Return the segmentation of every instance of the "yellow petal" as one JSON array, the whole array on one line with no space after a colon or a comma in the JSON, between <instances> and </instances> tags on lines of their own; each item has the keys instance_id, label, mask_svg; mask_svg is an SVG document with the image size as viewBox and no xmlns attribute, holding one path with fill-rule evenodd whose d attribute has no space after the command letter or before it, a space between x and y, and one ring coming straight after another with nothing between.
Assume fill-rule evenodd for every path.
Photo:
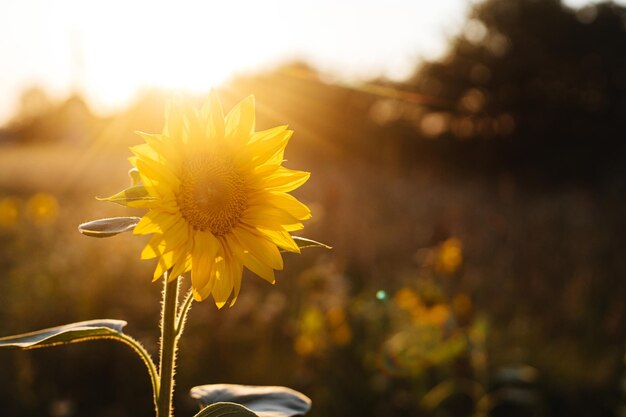
<instances>
[{"instance_id":1,"label":"yellow petal","mask_svg":"<svg viewBox=\"0 0 626 417\"><path fill-rule=\"evenodd\" d=\"M299 220L306 220L311 218L311 214L310 210L307 206L296 199L296 198L289 194L278 192L270 192L266 202L286 211Z\"/></svg>"},{"instance_id":2,"label":"yellow petal","mask_svg":"<svg viewBox=\"0 0 626 417\"><path fill-rule=\"evenodd\" d=\"M164 138L162 134L157 134L147 133L142 131L136 130L138 131L133 132L141 137L161 155L159 156L163 156L160 147L163 143ZM153 144L157 144L157 147L153 146Z\"/></svg>"},{"instance_id":3,"label":"yellow petal","mask_svg":"<svg viewBox=\"0 0 626 417\"><path fill-rule=\"evenodd\" d=\"M153 200L138 200L127 203L129 207L138 208L153 209L155 210L169 213L173 215L179 215L180 211L173 193L168 193L168 195L159 197Z\"/></svg>"},{"instance_id":4,"label":"yellow petal","mask_svg":"<svg viewBox=\"0 0 626 417\"><path fill-rule=\"evenodd\" d=\"M189 231L189 227L186 221L181 218L170 228L162 234L155 234L142 252L141 257L143 259L149 259L166 253L176 249L188 242Z\"/></svg>"},{"instance_id":5,"label":"yellow petal","mask_svg":"<svg viewBox=\"0 0 626 417\"><path fill-rule=\"evenodd\" d=\"M239 145L245 144L253 133L255 128L255 105L254 96L250 95L239 103L226 115L225 122L225 136L229 142Z\"/></svg>"},{"instance_id":6,"label":"yellow petal","mask_svg":"<svg viewBox=\"0 0 626 417\"><path fill-rule=\"evenodd\" d=\"M162 254L162 252L159 248L160 245L164 245L163 238L163 234L154 234L148 243L144 248L141 253L141 259L152 259Z\"/></svg>"},{"instance_id":7,"label":"yellow petal","mask_svg":"<svg viewBox=\"0 0 626 417\"><path fill-rule=\"evenodd\" d=\"M289 192L298 188L308 180L310 176L309 172L291 170L281 166L269 166L273 169L258 173L253 184L261 188L274 191L285 192Z\"/></svg>"},{"instance_id":8,"label":"yellow petal","mask_svg":"<svg viewBox=\"0 0 626 417\"><path fill-rule=\"evenodd\" d=\"M257 233L248 230L241 227L237 227L230 232L233 233L244 250L249 251L252 255L265 264L270 267L277 270L283 270L283 262L282 257L275 244L272 243L266 238Z\"/></svg>"},{"instance_id":9,"label":"yellow petal","mask_svg":"<svg viewBox=\"0 0 626 417\"><path fill-rule=\"evenodd\" d=\"M141 175L149 177L152 181L153 185L161 184L172 190L176 190L180 185L180 179L166 166L153 160L147 160L140 157L135 164Z\"/></svg>"},{"instance_id":10,"label":"yellow petal","mask_svg":"<svg viewBox=\"0 0 626 417\"><path fill-rule=\"evenodd\" d=\"M278 164L282 162L284 150L294 132L290 130L283 130L271 135L268 134L261 139L249 142L235 159L238 166L247 167L256 166L264 164L271 160L274 163Z\"/></svg>"},{"instance_id":11,"label":"yellow petal","mask_svg":"<svg viewBox=\"0 0 626 417\"><path fill-rule=\"evenodd\" d=\"M259 142L264 142L283 133L287 131L288 125L282 125L276 127L254 133L250 138L250 143Z\"/></svg>"},{"instance_id":12,"label":"yellow petal","mask_svg":"<svg viewBox=\"0 0 626 417\"><path fill-rule=\"evenodd\" d=\"M154 272L153 277L153 281L158 280L164 273L172 268L182 260L183 262L186 254L186 250L178 250L169 252L158 257L157 265ZM169 280L171 280L173 274L170 274Z\"/></svg>"},{"instance_id":13,"label":"yellow petal","mask_svg":"<svg viewBox=\"0 0 626 417\"><path fill-rule=\"evenodd\" d=\"M183 149L186 159L195 157L200 152L206 152L208 149L208 144L205 135L205 126L196 109L190 106L186 106L183 110L184 114L184 120L183 141L186 145Z\"/></svg>"},{"instance_id":14,"label":"yellow petal","mask_svg":"<svg viewBox=\"0 0 626 417\"><path fill-rule=\"evenodd\" d=\"M152 160L158 162L160 158L159 153L151 146L146 143L138 145L129 148L133 154L140 158Z\"/></svg>"},{"instance_id":15,"label":"yellow petal","mask_svg":"<svg viewBox=\"0 0 626 417\"><path fill-rule=\"evenodd\" d=\"M233 284L230 274L226 272L228 266L224 257L219 257L216 263L216 278L212 293L216 305L220 310L225 305L232 292Z\"/></svg>"},{"instance_id":16,"label":"yellow petal","mask_svg":"<svg viewBox=\"0 0 626 417\"><path fill-rule=\"evenodd\" d=\"M292 238L288 232L284 231L276 231L259 228L256 229L263 235L266 236L274 243L281 248L288 251L296 253L301 253L300 249L296 243Z\"/></svg>"},{"instance_id":17,"label":"yellow petal","mask_svg":"<svg viewBox=\"0 0 626 417\"><path fill-rule=\"evenodd\" d=\"M233 289L232 290L233 296L230 303L231 308L234 305L238 297L241 287L243 268L242 263L238 256L235 255L232 245L233 241L232 239L223 238L221 240L224 248L225 260L225 266L226 268L225 273L232 284Z\"/></svg>"},{"instance_id":18,"label":"yellow petal","mask_svg":"<svg viewBox=\"0 0 626 417\"><path fill-rule=\"evenodd\" d=\"M241 218L241 222L252 227L261 227L265 229L276 230L283 230L290 231L301 230L303 226L301 222L292 215L284 210L271 206L255 205L257 206L250 206L243 214Z\"/></svg>"},{"instance_id":19,"label":"yellow petal","mask_svg":"<svg viewBox=\"0 0 626 417\"><path fill-rule=\"evenodd\" d=\"M241 260L245 267L251 271L271 284L275 284L275 277L274 270L266 265L260 261L258 259L248 252L241 256Z\"/></svg>"},{"instance_id":20,"label":"yellow petal","mask_svg":"<svg viewBox=\"0 0 626 417\"><path fill-rule=\"evenodd\" d=\"M202 301L209 297L214 287L216 276L215 264L213 261L210 265L209 270L205 271L206 275L210 278L209 279L204 287L198 288L192 286L193 296L196 301Z\"/></svg>"},{"instance_id":21,"label":"yellow petal","mask_svg":"<svg viewBox=\"0 0 626 417\"><path fill-rule=\"evenodd\" d=\"M157 199L170 199L173 195L173 190L171 186L163 186L164 183L158 181L140 170L139 173L141 181L150 196L157 197ZM133 166L137 167L140 159L137 157L130 157L129 160Z\"/></svg>"},{"instance_id":22,"label":"yellow petal","mask_svg":"<svg viewBox=\"0 0 626 417\"><path fill-rule=\"evenodd\" d=\"M182 256L176 260L172 268L171 272L168 276L168 282L174 280L184 273L189 270L190 262L190 258L187 250L183 249L179 249L179 250L173 252L175 253L180 250Z\"/></svg>"},{"instance_id":23,"label":"yellow petal","mask_svg":"<svg viewBox=\"0 0 626 417\"><path fill-rule=\"evenodd\" d=\"M206 298L211 291L215 280L215 275L214 266L219 247L219 241L209 232L198 231L194 233L194 246L192 254L192 273L191 278L193 288L197 290L199 296L203 296L202 299Z\"/></svg>"},{"instance_id":24,"label":"yellow petal","mask_svg":"<svg viewBox=\"0 0 626 417\"><path fill-rule=\"evenodd\" d=\"M134 234L139 234L164 233L180 219L180 215L173 215L169 213L154 210L150 210L146 215L144 215L133 231Z\"/></svg>"},{"instance_id":25,"label":"yellow petal","mask_svg":"<svg viewBox=\"0 0 626 417\"><path fill-rule=\"evenodd\" d=\"M251 212L257 210L256 207L265 207L269 206L286 212L294 218L298 220L308 220L311 216L310 209L291 195L283 192L261 190L250 194L248 200L250 206L247 210Z\"/></svg>"},{"instance_id":26,"label":"yellow petal","mask_svg":"<svg viewBox=\"0 0 626 417\"><path fill-rule=\"evenodd\" d=\"M150 134L139 131L135 131L135 133L142 137L146 142L149 145L159 154L159 160L161 161L166 160L177 166L181 164L181 153L179 148L173 145L172 141L160 134Z\"/></svg>"},{"instance_id":27,"label":"yellow petal","mask_svg":"<svg viewBox=\"0 0 626 417\"><path fill-rule=\"evenodd\" d=\"M211 91L209 98L206 102L201 112L202 117L206 120L206 133L208 141L220 141L224 136L224 116L221 103L215 91Z\"/></svg>"},{"instance_id":28,"label":"yellow petal","mask_svg":"<svg viewBox=\"0 0 626 417\"><path fill-rule=\"evenodd\" d=\"M177 103L176 104L172 101L173 102L168 103L166 107L165 123L162 134L173 141L179 142L181 140L183 133L184 121L182 112L180 110L181 106Z\"/></svg>"},{"instance_id":29,"label":"yellow petal","mask_svg":"<svg viewBox=\"0 0 626 417\"><path fill-rule=\"evenodd\" d=\"M248 251L244 250L234 235L229 237L230 245L234 253L240 260L246 268L267 281L273 285L275 282L274 270L270 267L260 261Z\"/></svg>"},{"instance_id":30,"label":"yellow petal","mask_svg":"<svg viewBox=\"0 0 626 417\"><path fill-rule=\"evenodd\" d=\"M295 224L283 225L283 229L288 232L292 232L296 231L301 230L305 227L304 226L302 223L299 223Z\"/></svg>"},{"instance_id":31,"label":"yellow petal","mask_svg":"<svg viewBox=\"0 0 626 417\"><path fill-rule=\"evenodd\" d=\"M169 193L165 196L163 196L155 201L146 202L145 206L146 208L155 209L175 215L180 215L180 210L176 198L173 193Z\"/></svg>"}]
</instances>

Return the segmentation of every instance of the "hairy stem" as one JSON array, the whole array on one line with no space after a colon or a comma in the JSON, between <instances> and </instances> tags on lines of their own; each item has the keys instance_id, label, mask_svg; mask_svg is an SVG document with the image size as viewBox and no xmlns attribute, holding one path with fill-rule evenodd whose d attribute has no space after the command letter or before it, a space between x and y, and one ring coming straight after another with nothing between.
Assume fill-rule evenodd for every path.
<instances>
[{"instance_id":1,"label":"hairy stem","mask_svg":"<svg viewBox=\"0 0 626 417\"><path fill-rule=\"evenodd\" d=\"M175 329L177 308L178 306L179 277L168 282L169 277L169 273L164 275L164 284L161 321L160 362L160 380L159 393L157 401L157 417L172 417L172 398L174 387L174 379L176 352L178 339Z\"/></svg>"},{"instance_id":2,"label":"hairy stem","mask_svg":"<svg viewBox=\"0 0 626 417\"><path fill-rule=\"evenodd\" d=\"M187 316L193 302L193 291L190 289L185 297L185 298L179 312L176 323L175 332L176 338L180 337L183 331Z\"/></svg>"}]
</instances>

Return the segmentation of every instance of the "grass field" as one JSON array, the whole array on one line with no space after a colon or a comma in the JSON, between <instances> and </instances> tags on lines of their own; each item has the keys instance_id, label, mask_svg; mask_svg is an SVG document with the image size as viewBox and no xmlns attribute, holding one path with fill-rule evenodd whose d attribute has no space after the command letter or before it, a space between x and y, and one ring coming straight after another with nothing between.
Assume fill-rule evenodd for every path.
<instances>
[{"instance_id":1,"label":"grass field","mask_svg":"<svg viewBox=\"0 0 626 417\"><path fill-rule=\"evenodd\" d=\"M241 297L233 309L217 310L207 302L194 307L182 346L186 353L180 365L176 407L191 413L195 405L185 397L186 387L212 382L290 385L304 391L314 399L313 415L399 415L432 409L468 409L460 398L459 381L471 379L483 387L470 401L477 402L496 386L502 370L531 366L540 377L527 383L533 400L523 406L553 415L580 415L600 407L614 407L623 367L623 276L625 265L615 248L625 245L619 204L614 198L580 187L542 190L516 183L513 178L447 177L416 169L406 173L364 160L331 158L295 142L288 160L304 164L314 175L298 197L312 206L314 217L304 235L331 243L333 251L312 250L300 256L286 256L286 271L279 273L277 286L268 286L256 278L246 275ZM62 144L3 146L0 153L0 199L10 199L18 209L18 218L0 228L2 279L0 283L0 317L3 335L74 321L107 317L129 320L129 330L155 353L157 345L156 319L160 285L150 283L152 263L137 259L144 239L128 234L98 241L78 234L77 224L93 218L130 214L128 209L96 201L93 196L110 194L126 184L127 152L124 145L94 146ZM30 352L0 352L0 391L11 415L150 415L149 383L142 375L141 366L124 348L97 341L95 351L84 345ZM429 390L444 381L458 381L445 402L422 403Z\"/></svg>"}]
</instances>

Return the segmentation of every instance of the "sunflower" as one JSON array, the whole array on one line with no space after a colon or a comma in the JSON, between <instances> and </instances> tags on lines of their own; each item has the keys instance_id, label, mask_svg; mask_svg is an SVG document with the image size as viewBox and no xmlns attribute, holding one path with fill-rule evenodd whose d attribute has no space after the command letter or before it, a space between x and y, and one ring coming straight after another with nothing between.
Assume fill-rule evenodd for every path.
<instances>
[{"instance_id":1,"label":"sunflower","mask_svg":"<svg viewBox=\"0 0 626 417\"><path fill-rule=\"evenodd\" d=\"M194 299L201 301L212 295L218 308L224 306L232 294L231 306L240 292L243 266L271 283L275 282L274 271L283 269L281 250L299 253L300 249L289 233L303 228L302 221L312 217L309 208L288 193L307 181L310 173L288 169L282 166L285 148L293 132L285 126L255 132L255 107L253 95L244 99L224 117L221 102L213 92L201 110L185 105L170 105L166 114L166 122L161 134L138 133L146 143L130 148L134 156L128 159L138 171L146 196L134 202L133 206L149 209L133 230L136 235L153 235L141 254L142 259L158 259L152 280L157 280L167 272L170 280L190 270Z\"/></svg>"}]
</instances>

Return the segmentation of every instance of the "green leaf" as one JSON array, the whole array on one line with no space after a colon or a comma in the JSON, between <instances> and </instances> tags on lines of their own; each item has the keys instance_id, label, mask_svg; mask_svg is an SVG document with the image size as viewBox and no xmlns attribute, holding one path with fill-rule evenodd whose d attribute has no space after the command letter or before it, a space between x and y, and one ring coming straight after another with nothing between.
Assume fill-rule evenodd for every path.
<instances>
[{"instance_id":1,"label":"green leaf","mask_svg":"<svg viewBox=\"0 0 626 417\"><path fill-rule=\"evenodd\" d=\"M259 417L258 415L247 408L239 404L227 402L220 402L208 406L204 408L197 414L193 417L221 417L225 416L232 417Z\"/></svg>"},{"instance_id":2,"label":"green leaf","mask_svg":"<svg viewBox=\"0 0 626 417\"><path fill-rule=\"evenodd\" d=\"M150 355L138 341L121 331L126 326L127 322L122 320L101 319L74 323L41 330L0 338L0 348L15 349L30 349L48 347L86 341L95 340L109 339L124 343L133 349L136 354L140 357L146 366L151 379L153 392L157 392L158 384L158 373L155 365Z\"/></svg>"},{"instance_id":3,"label":"green leaf","mask_svg":"<svg viewBox=\"0 0 626 417\"><path fill-rule=\"evenodd\" d=\"M142 218L136 217L115 217L113 218L108 218L100 219L84 223L78 226L78 230L83 234L88 236L101 238L113 236L120 233L132 231Z\"/></svg>"},{"instance_id":4,"label":"green leaf","mask_svg":"<svg viewBox=\"0 0 626 417\"><path fill-rule=\"evenodd\" d=\"M306 248L319 247L327 249L332 249L332 247L327 245L310 239L297 236L292 236L293 240L295 241L299 248Z\"/></svg>"},{"instance_id":5,"label":"green leaf","mask_svg":"<svg viewBox=\"0 0 626 417\"><path fill-rule=\"evenodd\" d=\"M79 322L22 334L4 337L0 338L0 348L23 349L29 349L53 346L96 339L114 339L123 337L122 329L127 323L122 320L103 319L101 320L95 320Z\"/></svg>"},{"instance_id":6,"label":"green leaf","mask_svg":"<svg viewBox=\"0 0 626 417\"><path fill-rule=\"evenodd\" d=\"M103 198L96 197L98 200L103 201L113 202L124 206L128 206L133 207L133 202L142 201L148 201L155 200L155 197L150 196L146 188L141 184L135 184L130 187L120 192L109 197ZM130 174L132 183L136 181L134 174Z\"/></svg>"},{"instance_id":7,"label":"green leaf","mask_svg":"<svg viewBox=\"0 0 626 417\"><path fill-rule=\"evenodd\" d=\"M213 404L234 403L240 404L260 417L287 417L303 415L310 410L311 400L301 393L286 387L274 386L253 386L226 384L213 384L194 387L190 393L191 397L197 400L202 407ZM241 416L249 416L255 414L241 414Z\"/></svg>"}]
</instances>

